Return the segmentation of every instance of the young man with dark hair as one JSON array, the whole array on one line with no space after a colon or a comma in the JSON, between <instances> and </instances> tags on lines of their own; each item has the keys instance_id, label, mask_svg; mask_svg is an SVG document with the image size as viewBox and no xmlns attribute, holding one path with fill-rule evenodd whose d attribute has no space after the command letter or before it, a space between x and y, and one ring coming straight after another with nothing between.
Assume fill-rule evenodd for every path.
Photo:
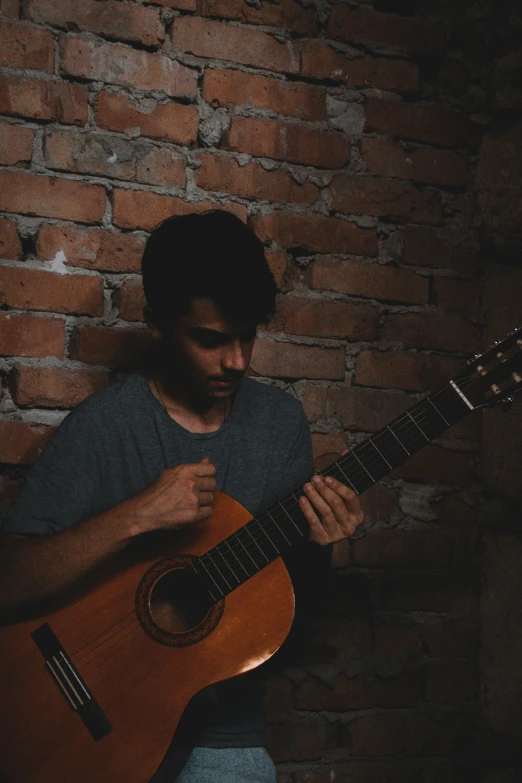
<instances>
[{"instance_id":1,"label":"young man with dark hair","mask_svg":"<svg viewBox=\"0 0 522 783\"><path fill-rule=\"evenodd\" d=\"M256 516L306 481L300 502L313 542L324 545L351 535L364 516L355 493L334 479L313 478L310 432L300 403L288 394L245 377L252 353L257 325L267 322L275 307L276 288L258 237L234 215L219 210L166 219L149 237L143 256L143 281L147 304L145 313L155 345L155 360L149 374L134 373L85 400L64 421L28 475L23 488L4 523L4 545L0 553L0 605L14 607L41 601L63 593L149 531L181 529L210 517L216 488L229 494ZM242 676L202 690L191 705L198 718L197 744L180 776L179 783L274 783L275 769L265 750L259 681L253 676ZM167 759L153 780L168 783L176 779Z\"/></svg>"}]
</instances>

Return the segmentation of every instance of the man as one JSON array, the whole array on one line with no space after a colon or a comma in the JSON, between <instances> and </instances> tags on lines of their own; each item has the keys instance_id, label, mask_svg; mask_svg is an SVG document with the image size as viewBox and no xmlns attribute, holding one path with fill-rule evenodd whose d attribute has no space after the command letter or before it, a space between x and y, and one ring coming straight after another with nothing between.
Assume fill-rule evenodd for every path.
<instances>
[{"instance_id":1,"label":"man","mask_svg":"<svg viewBox=\"0 0 522 783\"><path fill-rule=\"evenodd\" d=\"M65 420L36 463L6 520L0 562L0 605L12 607L44 600L63 592L149 531L180 529L211 517L215 489L227 492L256 516L306 481L300 503L314 543L325 545L351 535L363 517L357 495L334 479L313 478L309 430L300 404L288 394L244 377L251 358L257 325L267 322L275 307L276 286L265 259L262 244L249 228L233 215L219 210L166 219L149 237L143 256L143 282L147 305L145 313L156 349L148 374L134 374L83 401ZM194 701L199 724L196 746L179 778L180 783L275 781L274 766L265 752L259 681L246 675L206 689ZM174 781L168 758L154 780Z\"/></svg>"}]
</instances>

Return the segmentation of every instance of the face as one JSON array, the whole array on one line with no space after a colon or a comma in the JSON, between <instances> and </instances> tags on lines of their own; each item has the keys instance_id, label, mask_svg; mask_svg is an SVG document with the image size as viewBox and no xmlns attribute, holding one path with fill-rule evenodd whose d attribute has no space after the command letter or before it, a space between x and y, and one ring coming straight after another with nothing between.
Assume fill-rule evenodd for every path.
<instances>
[{"instance_id":1,"label":"face","mask_svg":"<svg viewBox=\"0 0 522 783\"><path fill-rule=\"evenodd\" d=\"M228 321L222 312L212 300L207 298L198 298L192 300L189 312L177 321L168 334L163 335L166 350L165 359L166 363L165 372L167 380L171 377L177 385L181 384L187 392L211 399L217 399L229 396L235 392L250 362L257 328L253 325Z\"/></svg>"}]
</instances>

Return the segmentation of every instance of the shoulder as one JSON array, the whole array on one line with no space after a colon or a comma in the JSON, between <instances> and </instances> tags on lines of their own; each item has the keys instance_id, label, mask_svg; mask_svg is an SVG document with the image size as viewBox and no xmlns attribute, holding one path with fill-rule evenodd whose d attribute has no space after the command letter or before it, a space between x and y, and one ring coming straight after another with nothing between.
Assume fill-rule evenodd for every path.
<instances>
[{"instance_id":1,"label":"shoulder","mask_svg":"<svg viewBox=\"0 0 522 783\"><path fill-rule=\"evenodd\" d=\"M146 400L145 377L137 373L133 373L120 380L112 383L100 390L95 392L85 399L73 410L68 418L89 418L94 422L106 420L113 416L126 415L128 410L135 408L138 400Z\"/></svg>"}]
</instances>

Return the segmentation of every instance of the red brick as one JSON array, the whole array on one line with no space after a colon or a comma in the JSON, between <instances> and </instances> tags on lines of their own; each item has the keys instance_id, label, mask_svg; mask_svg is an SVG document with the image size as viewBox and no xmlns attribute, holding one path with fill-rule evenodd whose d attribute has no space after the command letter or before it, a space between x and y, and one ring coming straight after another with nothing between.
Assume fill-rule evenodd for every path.
<instances>
[{"instance_id":1,"label":"red brick","mask_svg":"<svg viewBox=\"0 0 522 783\"><path fill-rule=\"evenodd\" d=\"M65 325L63 319L25 315L18 315L2 312L0 316L0 354L15 356L40 357L54 356L60 359L64 359L65 333Z\"/></svg>"},{"instance_id":2,"label":"red brick","mask_svg":"<svg viewBox=\"0 0 522 783\"><path fill-rule=\"evenodd\" d=\"M100 271L121 272L137 272L140 268L145 241L131 235L97 228L85 228L73 226L66 227L43 224L40 229L37 241L37 257L42 260L52 260L61 252L65 255L64 261L67 265Z\"/></svg>"},{"instance_id":3,"label":"red brick","mask_svg":"<svg viewBox=\"0 0 522 783\"><path fill-rule=\"evenodd\" d=\"M231 107L245 105L265 109L277 109L278 114L293 116L303 120L321 121L327 119L326 108L326 91L323 87L294 82L289 82L235 70L207 68L204 73L202 93L203 99L215 108L220 106Z\"/></svg>"},{"instance_id":4,"label":"red brick","mask_svg":"<svg viewBox=\"0 0 522 783\"><path fill-rule=\"evenodd\" d=\"M291 713L293 708L292 701L292 686L290 681L283 677L272 677L265 682L264 710L266 715L275 714L286 714Z\"/></svg>"},{"instance_id":5,"label":"red brick","mask_svg":"<svg viewBox=\"0 0 522 783\"><path fill-rule=\"evenodd\" d=\"M54 47L52 35L50 31L39 29L28 24L20 24L4 22L0 24L0 65L23 69L30 69L50 72L54 71Z\"/></svg>"},{"instance_id":6,"label":"red brick","mask_svg":"<svg viewBox=\"0 0 522 783\"><path fill-rule=\"evenodd\" d=\"M439 150L427 148L404 149L398 144L388 139L376 138L362 138L360 144L362 159L366 165L369 172L382 176L410 180L442 187L458 188L464 186L467 180L467 168L462 158L454 152L447 150Z\"/></svg>"},{"instance_id":7,"label":"red brick","mask_svg":"<svg viewBox=\"0 0 522 783\"><path fill-rule=\"evenodd\" d=\"M0 126L0 164L8 165L27 164L32 159L34 132L30 129L15 125L11 125L2 123Z\"/></svg>"},{"instance_id":8,"label":"red brick","mask_svg":"<svg viewBox=\"0 0 522 783\"><path fill-rule=\"evenodd\" d=\"M100 277L92 275L66 275L31 269L3 266L0 285L0 305L6 305L13 308L66 313L74 313L98 316L102 314L103 306L103 282Z\"/></svg>"},{"instance_id":9,"label":"red brick","mask_svg":"<svg viewBox=\"0 0 522 783\"><path fill-rule=\"evenodd\" d=\"M306 387L302 399L303 405L309 421L313 422L326 417L337 415L344 429L370 432L376 432L414 404L414 400L405 393L356 388L345 388L333 386L327 388L314 385Z\"/></svg>"},{"instance_id":10,"label":"red brick","mask_svg":"<svg viewBox=\"0 0 522 783\"><path fill-rule=\"evenodd\" d=\"M424 55L440 51L444 48L445 40L445 29L443 25L430 23L415 18L389 13L382 13L366 8L355 8L342 3L333 6L330 12L327 28L327 34L336 39L349 43L376 43L407 53Z\"/></svg>"},{"instance_id":11,"label":"red brick","mask_svg":"<svg viewBox=\"0 0 522 783\"><path fill-rule=\"evenodd\" d=\"M366 123L364 128L364 132L373 132L436 145L453 147L457 146L466 139L467 117L435 106L370 97L365 100Z\"/></svg>"},{"instance_id":12,"label":"red brick","mask_svg":"<svg viewBox=\"0 0 522 783\"><path fill-rule=\"evenodd\" d=\"M49 0L29 0L25 10L28 18L39 24L46 24L68 30L74 29L92 32L106 37L139 42L149 46L158 46L164 39L164 29L159 17L159 10L138 5L123 5L113 0L106 0L101 4L92 0L84 0L80 3L70 0L63 0L59 3Z\"/></svg>"},{"instance_id":13,"label":"red brick","mask_svg":"<svg viewBox=\"0 0 522 783\"><path fill-rule=\"evenodd\" d=\"M62 179L22 172L0 171L0 210L37 216L52 217L88 223L100 222L104 214L106 202L106 191L102 186L89 184L75 180Z\"/></svg>"},{"instance_id":14,"label":"red brick","mask_svg":"<svg viewBox=\"0 0 522 783\"><path fill-rule=\"evenodd\" d=\"M141 108L139 102L135 102L130 96L102 91L98 98L96 114L96 124L101 128L128 133L138 128L143 136L189 145L196 141L199 121L199 113L195 107L171 102L165 104L157 103L151 112L149 103L146 112Z\"/></svg>"},{"instance_id":15,"label":"red brick","mask_svg":"<svg viewBox=\"0 0 522 783\"><path fill-rule=\"evenodd\" d=\"M432 277L433 285L437 307L440 311L458 314L467 317L475 315L479 312L480 304L480 295L478 282L474 280L465 280L448 277Z\"/></svg>"},{"instance_id":16,"label":"red brick","mask_svg":"<svg viewBox=\"0 0 522 783\"><path fill-rule=\"evenodd\" d=\"M143 309L146 304L141 280L128 280L123 283L119 291L118 301L120 318L130 321L144 322Z\"/></svg>"},{"instance_id":17,"label":"red brick","mask_svg":"<svg viewBox=\"0 0 522 783\"><path fill-rule=\"evenodd\" d=\"M19 0L0 0L0 14L3 19L11 19L18 20L20 8L19 7Z\"/></svg>"},{"instance_id":18,"label":"red brick","mask_svg":"<svg viewBox=\"0 0 522 783\"><path fill-rule=\"evenodd\" d=\"M350 260L343 260L326 256L315 260L306 272L306 281L309 287L388 301L415 304L426 304L429 299L429 279L404 269L373 263L362 263Z\"/></svg>"},{"instance_id":19,"label":"red brick","mask_svg":"<svg viewBox=\"0 0 522 783\"><path fill-rule=\"evenodd\" d=\"M346 221L308 212L307 214L277 211L267 215L258 215L253 218L253 227L263 242L275 241L283 248L305 248L309 251L321 253L350 253L356 255L377 255L376 233L374 229L361 229L356 224Z\"/></svg>"},{"instance_id":20,"label":"red brick","mask_svg":"<svg viewBox=\"0 0 522 783\"><path fill-rule=\"evenodd\" d=\"M312 41L305 46L302 55L302 66L301 71L304 76L319 79L329 79L355 87L365 88L374 87L381 89L400 92L417 92L419 88L419 72L416 64L403 60L367 56L351 58L342 53L336 51L321 41Z\"/></svg>"},{"instance_id":21,"label":"red brick","mask_svg":"<svg viewBox=\"0 0 522 783\"><path fill-rule=\"evenodd\" d=\"M471 620L446 620L428 625L422 631L422 638L426 647L428 654L433 657L456 656L465 656L476 657L479 645L479 631L478 624Z\"/></svg>"},{"instance_id":22,"label":"red brick","mask_svg":"<svg viewBox=\"0 0 522 783\"><path fill-rule=\"evenodd\" d=\"M231 126L225 137L225 145L230 149L248 154L296 163L328 168L342 168L350 158L350 143L345 134L333 131L323 131L293 123L283 123L276 120L259 117L253 118L236 115L232 119Z\"/></svg>"},{"instance_id":23,"label":"red brick","mask_svg":"<svg viewBox=\"0 0 522 783\"><path fill-rule=\"evenodd\" d=\"M477 262L475 253L469 249L450 246L431 231L418 228L410 228L402 230L403 248L402 259L404 263L420 266L448 269L458 273L468 274L476 271Z\"/></svg>"},{"instance_id":24,"label":"red brick","mask_svg":"<svg viewBox=\"0 0 522 783\"><path fill-rule=\"evenodd\" d=\"M364 385L385 388L396 388L411 391L429 391L440 384L448 381L451 377L461 366L461 362L450 357L430 356L392 351L383 352L374 350L362 350L356 360L356 368L354 382L359 385Z\"/></svg>"},{"instance_id":25,"label":"red brick","mask_svg":"<svg viewBox=\"0 0 522 783\"><path fill-rule=\"evenodd\" d=\"M178 198L156 194L148 191L113 189L113 224L121 228L128 229L142 229L150 232L164 219L175 214L197 213L216 208L223 209L234 213L246 223L247 211L245 207L234 202L222 203L212 203L207 201L193 202L186 202Z\"/></svg>"},{"instance_id":26,"label":"red brick","mask_svg":"<svg viewBox=\"0 0 522 783\"><path fill-rule=\"evenodd\" d=\"M444 720L433 718L421 712L390 711L383 712L357 718L343 728L343 734L350 746L352 756L368 757L426 755L441 755L453 751L462 750L468 734L468 728L461 718L456 716L447 716Z\"/></svg>"},{"instance_id":27,"label":"red brick","mask_svg":"<svg viewBox=\"0 0 522 783\"><path fill-rule=\"evenodd\" d=\"M352 542L344 565L369 568L406 568L423 569L444 568L449 566L452 561L452 548L453 542L447 531L427 530L389 530L378 528L368 532L366 536Z\"/></svg>"},{"instance_id":28,"label":"red brick","mask_svg":"<svg viewBox=\"0 0 522 783\"><path fill-rule=\"evenodd\" d=\"M497 264L488 268L483 278L483 289L482 316L485 320L484 341L485 346L491 345L494 340L501 340L510 331L520 325L520 292L522 284L522 268L515 266L503 266Z\"/></svg>"},{"instance_id":29,"label":"red brick","mask_svg":"<svg viewBox=\"0 0 522 783\"><path fill-rule=\"evenodd\" d=\"M292 288L291 284L287 284L286 280L288 267L288 257L284 252L278 251L265 251L265 257L276 282L278 289L283 289Z\"/></svg>"},{"instance_id":30,"label":"red brick","mask_svg":"<svg viewBox=\"0 0 522 783\"><path fill-rule=\"evenodd\" d=\"M251 364L251 369L255 375L290 378L321 378L335 380L344 380L345 373L344 364L344 350L340 348L323 348L300 345L266 339L258 339L255 344Z\"/></svg>"},{"instance_id":31,"label":"red brick","mask_svg":"<svg viewBox=\"0 0 522 783\"><path fill-rule=\"evenodd\" d=\"M375 706L375 701L371 685L371 678L368 676L348 677L344 674L340 674L336 679L333 687L329 687L314 678L309 677L300 684L296 691L296 708L302 710L340 710L345 711L371 708Z\"/></svg>"},{"instance_id":32,"label":"red brick","mask_svg":"<svg viewBox=\"0 0 522 783\"><path fill-rule=\"evenodd\" d=\"M342 173L333 179L330 188L330 209L348 214L358 214L373 215L394 222L405 222L422 223L430 225L440 225L442 221L442 208L439 194L435 191L423 190L410 184L390 180L362 177L353 177Z\"/></svg>"},{"instance_id":33,"label":"red brick","mask_svg":"<svg viewBox=\"0 0 522 783\"><path fill-rule=\"evenodd\" d=\"M477 326L457 316L431 313L411 313L407 314L391 313L387 315L385 325L382 330L381 339L401 342L406 348L424 348L451 352L456 351L469 354L479 350L481 346L481 332Z\"/></svg>"},{"instance_id":34,"label":"red brick","mask_svg":"<svg viewBox=\"0 0 522 783\"><path fill-rule=\"evenodd\" d=\"M132 141L125 139L116 139L112 136L85 134L74 131L57 130L48 133L45 139L45 160L48 168L112 177L129 181L135 181L167 187L183 187L185 183L185 174L186 162L184 157L169 149L154 146L145 141Z\"/></svg>"},{"instance_id":35,"label":"red brick","mask_svg":"<svg viewBox=\"0 0 522 783\"><path fill-rule=\"evenodd\" d=\"M201 165L195 172L195 181L198 187L211 191L231 193L245 198L262 199L280 202L313 203L318 199L319 189L308 181L301 185L297 184L287 172L281 169L273 171L266 171L259 163L251 162L241 166L235 158L222 155L200 154L199 159Z\"/></svg>"},{"instance_id":36,"label":"red brick","mask_svg":"<svg viewBox=\"0 0 522 783\"><path fill-rule=\"evenodd\" d=\"M422 630L415 626L384 626L376 625L373 629L374 651L375 660L378 668L387 668L391 662L396 665L411 662L419 659L423 653L422 642Z\"/></svg>"},{"instance_id":37,"label":"red brick","mask_svg":"<svg viewBox=\"0 0 522 783\"><path fill-rule=\"evenodd\" d=\"M426 771L433 772L434 764L432 759L426 764L419 760L411 759L398 761L389 759L384 761L373 761L365 760L361 762L354 761L350 763L350 777L345 783L380 783L420 783ZM326 779L324 783L330 783Z\"/></svg>"},{"instance_id":38,"label":"red brick","mask_svg":"<svg viewBox=\"0 0 522 783\"><path fill-rule=\"evenodd\" d=\"M171 36L172 44L175 50L186 52L202 57L230 61L269 70L293 73L298 72L298 60L292 41L279 42L272 36L262 31L240 27L232 27L227 24L198 17L179 16L174 19Z\"/></svg>"},{"instance_id":39,"label":"red brick","mask_svg":"<svg viewBox=\"0 0 522 783\"><path fill-rule=\"evenodd\" d=\"M257 24L283 28L296 33L312 35L317 31L318 25L317 16L314 7L305 8L293 0L282 0L278 3L263 3L256 6L249 5L241 0L203 0L200 13L204 16L218 17L237 20L252 24Z\"/></svg>"},{"instance_id":40,"label":"red brick","mask_svg":"<svg viewBox=\"0 0 522 783\"><path fill-rule=\"evenodd\" d=\"M103 43L72 37L62 40L61 57L61 71L70 75L107 83L133 87L134 89L147 91L160 90L171 96L195 97L197 72L163 55L151 53L112 43Z\"/></svg>"},{"instance_id":41,"label":"red brick","mask_svg":"<svg viewBox=\"0 0 522 783\"><path fill-rule=\"evenodd\" d=\"M4 73L0 75L0 111L5 114L35 119L52 120L66 124L83 125L87 122L88 114L87 92L84 87L66 82L30 78L22 75Z\"/></svg>"},{"instance_id":42,"label":"red brick","mask_svg":"<svg viewBox=\"0 0 522 783\"><path fill-rule=\"evenodd\" d=\"M460 451L449 451L433 445L428 445L419 452L413 456L400 468L394 471L394 475L402 477L408 481L423 482L433 484L463 485L470 484L473 480L477 480L476 461L475 455Z\"/></svg>"},{"instance_id":43,"label":"red brick","mask_svg":"<svg viewBox=\"0 0 522 783\"><path fill-rule=\"evenodd\" d=\"M0 218L0 258L12 260L18 260L22 254L22 247L20 239L18 235L15 223L11 220L7 218Z\"/></svg>"},{"instance_id":44,"label":"red brick","mask_svg":"<svg viewBox=\"0 0 522 783\"><path fill-rule=\"evenodd\" d=\"M23 464L30 465L36 460L44 446L56 429L42 424L34 424L18 421L0 421L0 462L15 464Z\"/></svg>"},{"instance_id":45,"label":"red brick","mask_svg":"<svg viewBox=\"0 0 522 783\"><path fill-rule=\"evenodd\" d=\"M462 661L447 659L429 661L426 674L426 699L430 704L443 708L459 706L471 700L477 700L479 695L478 690L478 674L476 662L471 660Z\"/></svg>"},{"instance_id":46,"label":"red brick","mask_svg":"<svg viewBox=\"0 0 522 783\"><path fill-rule=\"evenodd\" d=\"M196 0L156 0L157 4L164 6L181 10L192 11L196 11Z\"/></svg>"},{"instance_id":47,"label":"red brick","mask_svg":"<svg viewBox=\"0 0 522 783\"><path fill-rule=\"evenodd\" d=\"M11 507L15 500L22 486L23 482L23 478L12 477L8 475L0 476L0 514L4 517ZM0 0L0 10L2 5Z\"/></svg>"},{"instance_id":48,"label":"red brick","mask_svg":"<svg viewBox=\"0 0 522 783\"><path fill-rule=\"evenodd\" d=\"M267 733L269 753L275 762L294 760L314 759L322 756L327 743L327 722L321 718L312 720L295 720L287 722L274 724L268 727Z\"/></svg>"},{"instance_id":49,"label":"red brick","mask_svg":"<svg viewBox=\"0 0 522 783\"><path fill-rule=\"evenodd\" d=\"M380 611L421 612L431 612L444 613L455 618L473 616L477 616L480 597L478 579L470 578L469 569L455 571L443 570L436 572L398 572L383 570L379 572L380 582L377 601Z\"/></svg>"},{"instance_id":50,"label":"red brick","mask_svg":"<svg viewBox=\"0 0 522 783\"><path fill-rule=\"evenodd\" d=\"M379 312L374 308L368 305L350 302L342 302L329 300L313 299L301 296L279 296L276 313L270 324L270 330L305 335L339 338L351 340L371 340L376 338L379 326Z\"/></svg>"},{"instance_id":51,"label":"red brick","mask_svg":"<svg viewBox=\"0 0 522 783\"><path fill-rule=\"evenodd\" d=\"M318 471L323 471L333 462L338 459L341 452L346 449L346 441L343 433L337 432L328 434L318 433L312 433L312 444L314 460L314 469Z\"/></svg>"},{"instance_id":52,"label":"red brick","mask_svg":"<svg viewBox=\"0 0 522 783\"><path fill-rule=\"evenodd\" d=\"M110 379L110 373L39 367L26 367L22 366L16 368L13 374L12 385L12 394L15 404L19 406L32 406L56 408L70 408L74 407L89 395L107 385Z\"/></svg>"},{"instance_id":53,"label":"red brick","mask_svg":"<svg viewBox=\"0 0 522 783\"><path fill-rule=\"evenodd\" d=\"M138 330L122 329L99 326L86 326L78 329L74 337L71 357L87 364L98 365L121 371L135 370L141 366L150 338L147 330Z\"/></svg>"}]
</instances>

